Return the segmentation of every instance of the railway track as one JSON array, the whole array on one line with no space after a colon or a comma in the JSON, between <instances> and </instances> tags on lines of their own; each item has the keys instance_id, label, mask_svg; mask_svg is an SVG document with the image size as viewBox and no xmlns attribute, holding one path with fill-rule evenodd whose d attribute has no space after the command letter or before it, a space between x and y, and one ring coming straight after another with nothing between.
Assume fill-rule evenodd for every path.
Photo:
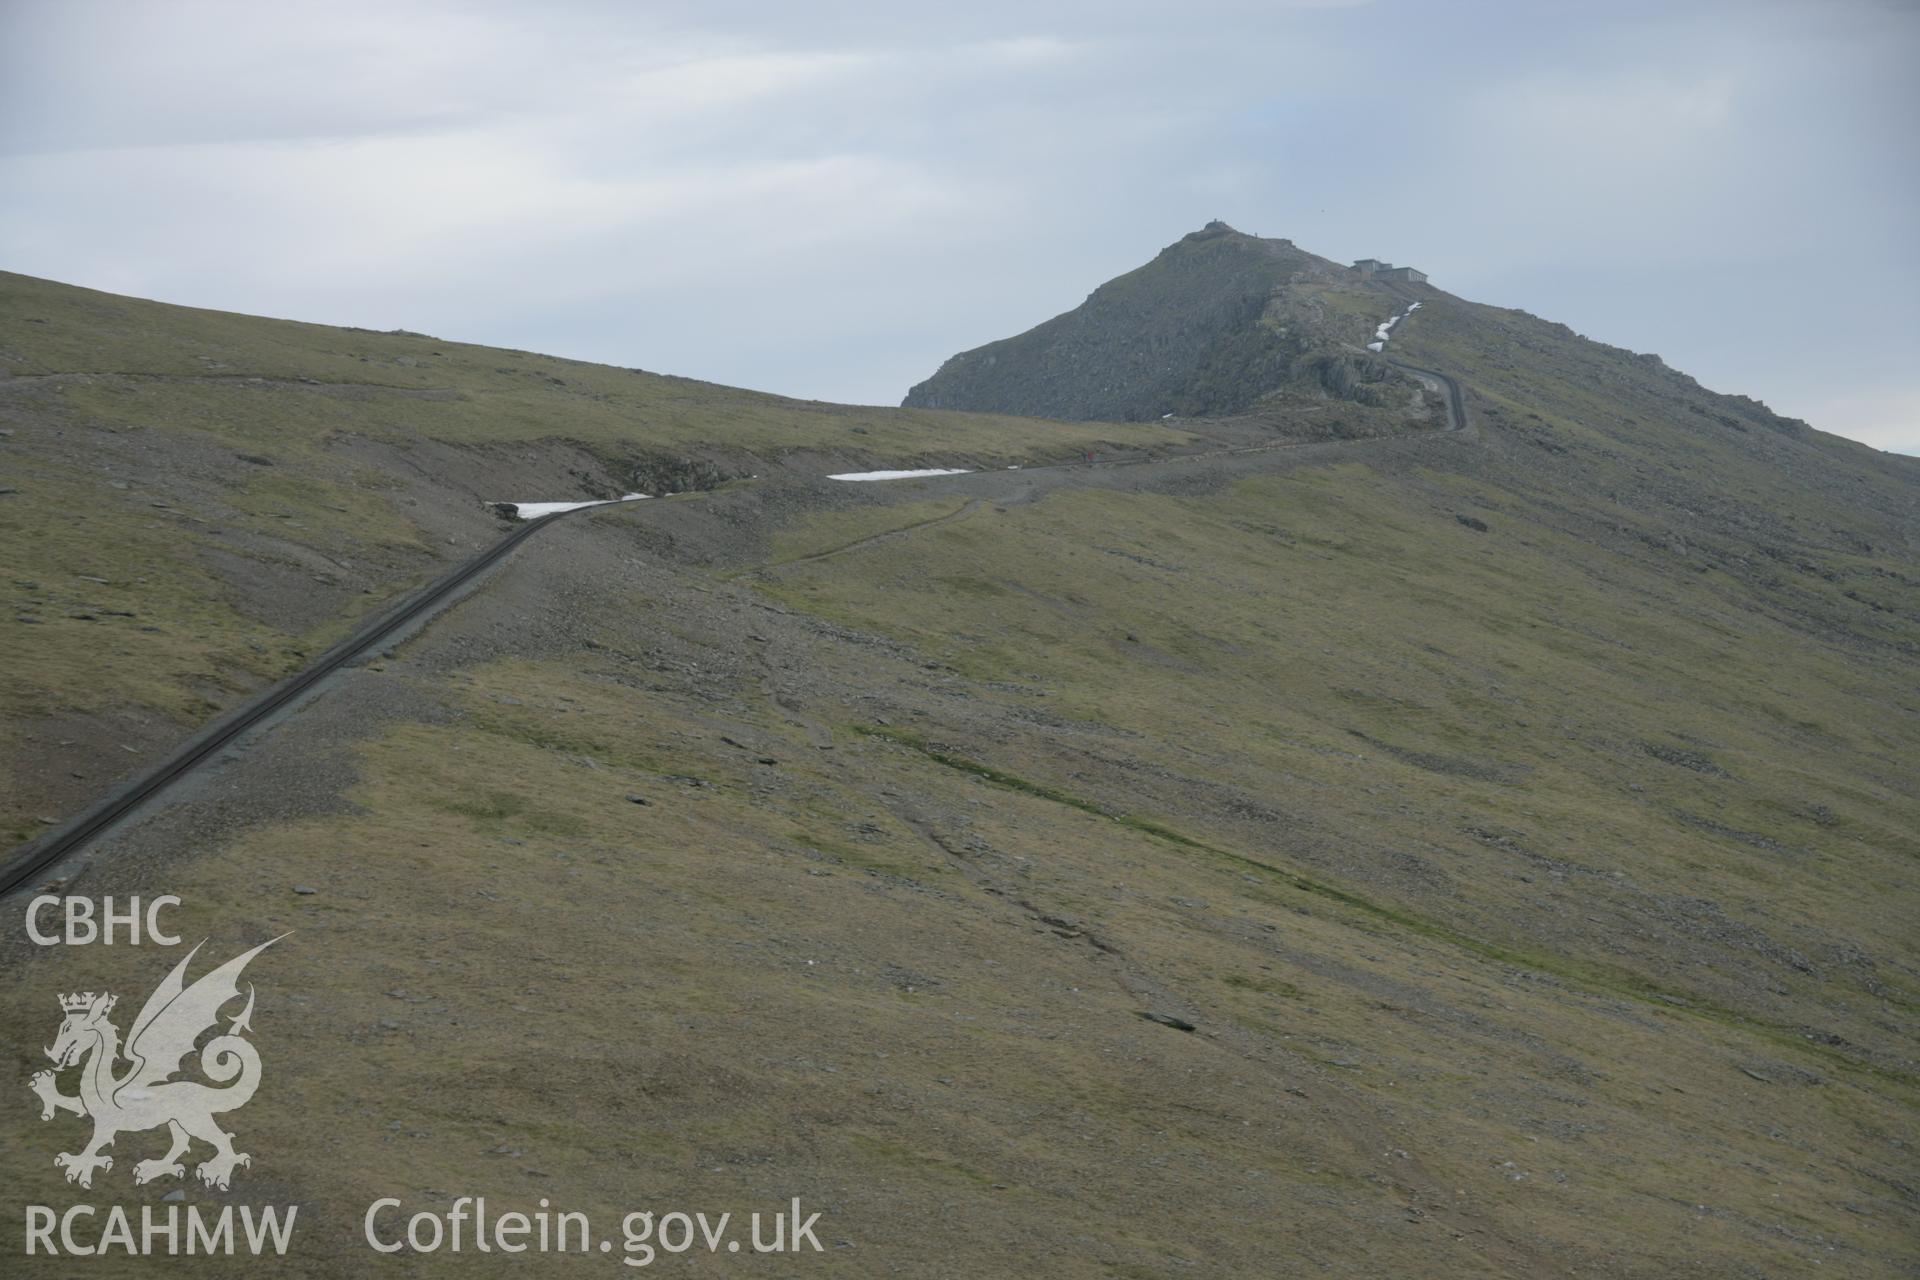
<instances>
[{"instance_id":1,"label":"railway track","mask_svg":"<svg viewBox=\"0 0 1920 1280\"><path fill-rule=\"evenodd\" d=\"M1449 421L1448 432L1470 434L1462 389L1455 379L1444 373L1405 364L1396 360L1386 359L1385 363L1408 374L1424 378L1432 378L1442 384L1446 392L1446 404Z\"/></svg>"},{"instance_id":2,"label":"railway track","mask_svg":"<svg viewBox=\"0 0 1920 1280\"><path fill-rule=\"evenodd\" d=\"M16 848L0 868L0 897L28 885L61 860L111 828L253 728L300 700L326 679L417 620L433 612L454 593L506 557L523 542L572 511L542 515L509 533L481 554L426 585L374 617L307 666L195 734L158 765L52 831Z\"/></svg>"}]
</instances>

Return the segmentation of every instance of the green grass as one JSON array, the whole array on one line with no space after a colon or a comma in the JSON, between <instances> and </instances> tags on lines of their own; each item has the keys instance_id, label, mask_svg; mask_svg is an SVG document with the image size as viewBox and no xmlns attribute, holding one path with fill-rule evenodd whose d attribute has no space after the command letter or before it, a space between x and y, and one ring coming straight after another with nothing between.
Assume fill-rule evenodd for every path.
<instances>
[{"instance_id":1,"label":"green grass","mask_svg":"<svg viewBox=\"0 0 1920 1280\"><path fill-rule=\"evenodd\" d=\"M1782 1048L1822 1059L1831 1067L1862 1070L1905 1088L1913 1099L1920 1080L1913 1072L1888 1068L1828 1049L1789 1026L1774 1025L1715 1004L1693 992L1684 992L1647 981L1631 972L1571 961L1563 956L1488 942L1435 920L1374 902L1359 894L1305 876L1263 860L1197 840L1163 824L1124 813L1113 813L1088 800L931 747L911 734L855 724L855 732L903 745L946 767L1012 790L1099 817L1176 847L1213 856L1259 872L1295 890L1337 903L1400 930L1430 938L1489 960L1551 975L1595 994L1624 997L1652 1006L1669 1015L1676 1010L1764 1035Z\"/></svg>"},{"instance_id":2,"label":"green grass","mask_svg":"<svg viewBox=\"0 0 1920 1280\"><path fill-rule=\"evenodd\" d=\"M259 1040L274 1076L238 1121L264 1185L315 1206L315 1274L353 1270L359 1204L454 1187L507 1206L547 1193L600 1219L647 1202L746 1212L792 1195L828 1206L836 1273L1270 1274L1276 1265L1369 1275L1901 1275L1907 1258L1915 995L1916 729L1902 676L1920 621L1860 604L1919 577L1901 530L1910 475L1527 318L1438 300L1399 333L1405 357L1462 374L1492 439L1167 493L1063 489L1002 511L902 491L781 524L767 554L694 569L651 555L614 591L603 568L632 560L631 526L593 520L569 556L522 556L493 590L566 587L566 635L478 665L433 628L382 679L419 707L341 747L352 782L306 816L258 823L165 868L189 937L297 931L260 977ZM26 955L3 1001L23 1079L64 989L150 989L152 954ZM40 1132L0 1151L0 1173L36 1203L66 1195ZM276 480L252 494L259 522L301 498ZM301 343L390 341L279 330L296 365ZM486 391L497 426L520 391Z\"/></svg>"},{"instance_id":3,"label":"green grass","mask_svg":"<svg viewBox=\"0 0 1920 1280\"><path fill-rule=\"evenodd\" d=\"M740 476L767 471L798 451L884 465L936 458L994 465L1188 441L1183 431L822 404L617 368L398 333L383 333L168 306L0 272L0 410L14 433L0 440L12 494L0 495L0 531L17 569L0 581L0 625L19 642L0 680L0 750L19 760L56 748L62 767L30 785L0 789L0 842L11 844L43 830L43 817L71 814L115 777L323 650L359 620L499 535L470 486L549 485L552 499L585 495L582 464L601 472L594 494L637 473L680 474L686 455L724 458L715 471Z\"/></svg>"},{"instance_id":4,"label":"green grass","mask_svg":"<svg viewBox=\"0 0 1920 1280\"><path fill-rule=\"evenodd\" d=\"M75 411L104 418L192 426L236 445L283 451L318 448L340 433L410 441L422 438L475 445L566 439L617 455L634 450L715 444L750 452L832 448L856 450L884 459L957 454L1005 462L1069 456L1086 447L1184 442L1187 433L1145 426L1054 422L1038 432L1032 419L830 404L753 392L692 380L422 336L332 327L178 307L89 291L0 272L0 334L5 334L4 365L14 377L78 373L67 392Z\"/></svg>"},{"instance_id":5,"label":"green grass","mask_svg":"<svg viewBox=\"0 0 1920 1280\"><path fill-rule=\"evenodd\" d=\"M1316 467L1202 497L1074 492L783 568L765 584L783 603L889 636L973 681L975 697L855 731L906 748L942 772L1020 799L1029 815L1016 845L1039 865L1073 822L1106 832L1118 865L1090 873L1083 902L1136 898L1141 861L1153 860L1215 919L1316 929L1316 942L1288 947L1318 976L1341 972L1357 950L1411 993L1458 979L1519 1016L1535 1042L1584 1065L1608 1037L1638 1062L1599 1087L1586 1065L1572 1076L1583 1099L1613 1091L1638 1123L1670 1123L1711 1146L1716 1168L1747 1161L1775 1170L1773 1141L1742 1107L1810 1106L1802 1122L1880 1163L1915 1100L1910 1009L1917 961L1901 908L1914 894L1920 813L1902 779L1920 746L1891 674L1920 643L1915 617L1862 606L1878 585L1915 578L1903 537L1900 464L1772 420L1762 409L1717 398L1646 362L1579 343L1540 323L1435 301L1400 336L1404 357L1464 374L1506 454L1463 453L1459 468ZM1232 1025L1442 1115L1490 1107L1459 1052L1411 1062L1401 1028L1316 988L1313 1015L1225 1005ZM1589 1134L1572 1166L1613 1190L1587 1201L1588 1225L1548 1228L1570 1241L1611 1220L1623 1232L1656 1186L1729 1186L1704 1155L1594 1131L1551 1103L1540 1108ZM1751 1219L1860 1238L1852 1225L1757 1182L1747 1192ZM1714 1272L1774 1254L1759 1234L1675 1235L1664 1257L1703 1249ZM1159 911L1135 936L1196 955L1202 916ZM1569 1066L1516 1065L1499 1051L1511 1080L1550 1079ZM1344 1047L1296 1046L1301 1016ZM1684 408L1694 400L1749 424L1744 433ZM1323 921L1354 935L1338 945L1316 927ZM1489 351L1531 353L1512 370ZM1117 857L1138 839L1163 853Z\"/></svg>"}]
</instances>

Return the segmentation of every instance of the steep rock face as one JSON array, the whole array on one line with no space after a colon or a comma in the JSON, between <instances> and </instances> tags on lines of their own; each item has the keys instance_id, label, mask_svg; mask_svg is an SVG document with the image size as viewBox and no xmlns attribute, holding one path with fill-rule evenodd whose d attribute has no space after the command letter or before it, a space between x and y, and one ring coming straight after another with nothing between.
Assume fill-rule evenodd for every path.
<instances>
[{"instance_id":1,"label":"steep rock face","mask_svg":"<svg viewBox=\"0 0 1920 1280\"><path fill-rule=\"evenodd\" d=\"M1293 390L1380 406L1403 394L1397 373L1362 350L1372 328L1400 302L1397 295L1283 239L1259 238L1214 221L1163 250L1149 263L1096 289L1082 305L1022 334L955 355L902 402L909 407L1011 412L1078 420L1144 420L1171 414L1195 416L1243 412L1275 392Z\"/></svg>"}]
</instances>

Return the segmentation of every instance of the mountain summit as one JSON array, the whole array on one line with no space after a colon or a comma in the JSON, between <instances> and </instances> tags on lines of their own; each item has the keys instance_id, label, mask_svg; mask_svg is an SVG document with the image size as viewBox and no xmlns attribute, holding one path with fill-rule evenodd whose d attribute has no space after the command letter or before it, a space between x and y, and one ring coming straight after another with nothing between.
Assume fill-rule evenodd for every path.
<instances>
[{"instance_id":1,"label":"mountain summit","mask_svg":"<svg viewBox=\"0 0 1920 1280\"><path fill-rule=\"evenodd\" d=\"M1377 324L1433 291L1418 283L1399 285L1301 250L1289 240L1254 237L1217 220L1169 245L1147 264L1100 286L1081 305L1022 334L958 354L907 394L906 407L1012 412L1078 420L1139 420L1245 412L1276 396L1301 395L1381 406L1404 397L1412 384L1365 350Z\"/></svg>"}]
</instances>

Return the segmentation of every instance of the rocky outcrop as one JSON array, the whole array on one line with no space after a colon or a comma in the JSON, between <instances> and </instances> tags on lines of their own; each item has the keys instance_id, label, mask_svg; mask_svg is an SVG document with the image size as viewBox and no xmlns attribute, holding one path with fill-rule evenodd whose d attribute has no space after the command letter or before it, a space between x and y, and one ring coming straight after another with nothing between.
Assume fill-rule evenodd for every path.
<instances>
[{"instance_id":1,"label":"rocky outcrop","mask_svg":"<svg viewBox=\"0 0 1920 1280\"><path fill-rule=\"evenodd\" d=\"M1356 283L1345 268L1296 248L1290 240L1253 237L1216 220L1163 250L1151 262L1096 289L1082 305L1024 333L956 355L906 395L905 406L1013 413L1071 420L1152 420L1164 415L1201 416L1243 412L1277 391L1293 391L1379 406L1405 394L1389 388L1400 376L1363 350L1371 321L1327 304L1326 291L1374 288Z\"/></svg>"}]
</instances>

